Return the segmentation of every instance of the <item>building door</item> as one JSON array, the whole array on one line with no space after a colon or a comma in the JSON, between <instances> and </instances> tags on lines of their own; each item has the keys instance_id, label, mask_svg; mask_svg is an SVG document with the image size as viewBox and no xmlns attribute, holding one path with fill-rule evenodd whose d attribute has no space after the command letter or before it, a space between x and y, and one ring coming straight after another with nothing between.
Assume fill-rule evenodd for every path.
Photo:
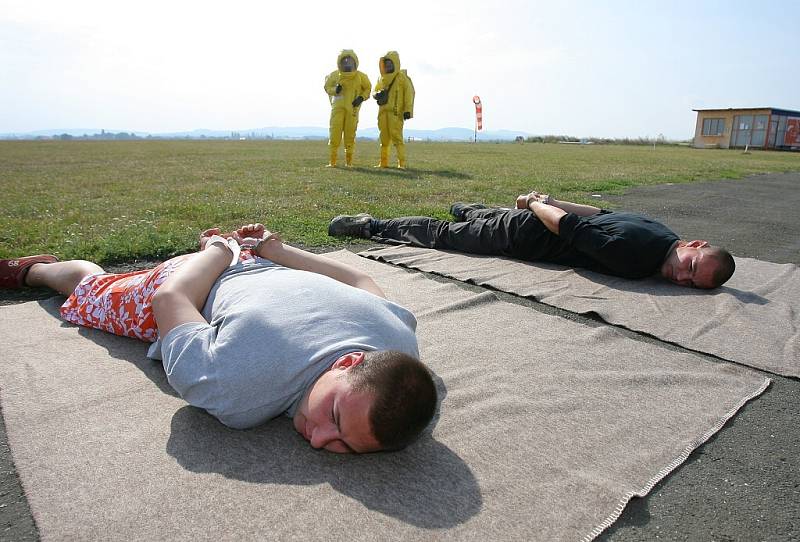
<instances>
[{"instance_id":1,"label":"building door","mask_svg":"<svg viewBox=\"0 0 800 542\"><path fill-rule=\"evenodd\" d=\"M749 142L750 147L757 147L764 148L766 141L766 135L769 119L769 115L755 115L752 127L750 143Z\"/></svg>"},{"instance_id":2,"label":"building door","mask_svg":"<svg viewBox=\"0 0 800 542\"><path fill-rule=\"evenodd\" d=\"M734 117L734 121L731 140L731 146L736 147L743 147L750 145L750 141L753 121L753 115L738 115Z\"/></svg>"}]
</instances>

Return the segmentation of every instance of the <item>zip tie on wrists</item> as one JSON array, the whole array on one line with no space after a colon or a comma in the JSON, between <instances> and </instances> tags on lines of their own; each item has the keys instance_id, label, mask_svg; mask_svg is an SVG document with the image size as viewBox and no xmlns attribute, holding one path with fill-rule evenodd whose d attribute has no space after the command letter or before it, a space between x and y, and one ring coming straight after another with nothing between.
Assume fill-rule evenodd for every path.
<instances>
[{"instance_id":1,"label":"zip tie on wrists","mask_svg":"<svg viewBox=\"0 0 800 542\"><path fill-rule=\"evenodd\" d=\"M231 267L239 262L240 248L237 242L232 238L226 239L218 235L212 235L206 243L206 249L213 244L219 244L227 246L232 253L232 257L228 267Z\"/></svg>"}]
</instances>

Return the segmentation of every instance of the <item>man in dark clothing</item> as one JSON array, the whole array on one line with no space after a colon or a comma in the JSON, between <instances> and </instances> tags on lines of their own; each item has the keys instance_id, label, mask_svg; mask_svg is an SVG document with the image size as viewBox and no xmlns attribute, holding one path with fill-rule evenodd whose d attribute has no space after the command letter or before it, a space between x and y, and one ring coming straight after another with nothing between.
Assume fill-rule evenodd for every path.
<instances>
[{"instance_id":1,"label":"man in dark clothing","mask_svg":"<svg viewBox=\"0 0 800 542\"><path fill-rule=\"evenodd\" d=\"M657 274L677 284L702 288L715 288L727 281L736 269L733 257L724 249L710 246L705 240L684 241L663 224L636 213L612 212L592 206L565 202L534 191L517 197L516 209L490 208L477 204L455 204L450 208L456 222L448 222L425 217L408 217L386 220L375 219L369 215L337 216L330 223L328 233L334 236L345 235L367 238L373 237L403 242L417 246L479 254L505 256L527 261L541 261L589 269L606 274L634 279L642 278Z\"/></svg>"}]
</instances>

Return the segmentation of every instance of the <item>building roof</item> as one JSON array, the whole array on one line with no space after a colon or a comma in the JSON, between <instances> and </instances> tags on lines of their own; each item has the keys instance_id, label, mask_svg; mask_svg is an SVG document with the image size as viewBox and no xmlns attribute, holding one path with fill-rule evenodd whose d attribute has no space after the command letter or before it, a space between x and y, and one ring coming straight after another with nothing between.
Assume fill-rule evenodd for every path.
<instances>
[{"instance_id":1,"label":"building roof","mask_svg":"<svg viewBox=\"0 0 800 542\"><path fill-rule=\"evenodd\" d=\"M787 115L800 116L800 111L776 108L774 107L743 107L739 108L718 108L696 109L692 109L696 112L711 111L739 111L762 110L770 110L772 113L777 114Z\"/></svg>"}]
</instances>

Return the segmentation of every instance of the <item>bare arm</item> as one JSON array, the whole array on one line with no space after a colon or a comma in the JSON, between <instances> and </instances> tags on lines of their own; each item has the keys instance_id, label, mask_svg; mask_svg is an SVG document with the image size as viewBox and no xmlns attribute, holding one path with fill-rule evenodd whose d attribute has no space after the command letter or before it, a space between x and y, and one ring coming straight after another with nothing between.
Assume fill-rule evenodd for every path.
<instances>
[{"instance_id":1,"label":"bare arm","mask_svg":"<svg viewBox=\"0 0 800 542\"><path fill-rule=\"evenodd\" d=\"M536 191L532 191L531 193L518 196L516 202L516 207L521 209L530 208L530 204L535 201L541 202L579 216L591 216L600 213L601 209L595 206L580 204L558 200L546 194L542 194Z\"/></svg>"},{"instance_id":2,"label":"bare arm","mask_svg":"<svg viewBox=\"0 0 800 542\"><path fill-rule=\"evenodd\" d=\"M380 297L386 298L385 294L370 276L356 269L323 256L285 245L278 240L272 239L261 244L258 255L285 267L312 272L324 275L343 283L369 292Z\"/></svg>"},{"instance_id":3,"label":"bare arm","mask_svg":"<svg viewBox=\"0 0 800 542\"><path fill-rule=\"evenodd\" d=\"M259 240L267 239L258 245L258 256L265 258L285 267L312 272L324 275L343 283L369 292L380 297L386 298L385 294L369 275L347 265L322 256L289 246L284 245L278 237L265 230L263 224L250 224L241 228L232 234L240 244L253 244Z\"/></svg>"},{"instance_id":4,"label":"bare arm","mask_svg":"<svg viewBox=\"0 0 800 542\"><path fill-rule=\"evenodd\" d=\"M580 216L591 216L602 211L598 207L557 200L547 195L534 191L530 193L518 196L516 202L516 207L522 209L526 208L533 212L542 222L546 226L548 230L558 235L560 220L565 214L570 213Z\"/></svg>"},{"instance_id":5,"label":"bare arm","mask_svg":"<svg viewBox=\"0 0 800 542\"><path fill-rule=\"evenodd\" d=\"M601 209L595 206L580 204L557 200L551 197L547 203L552 206L556 207L563 210L568 213L572 213L579 216L591 216L599 213Z\"/></svg>"},{"instance_id":6,"label":"bare arm","mask_svg":"<svg viewBox=\"0 0 800 542\"><path fill-rule=\"evenodd\" d=\"M559 227L561 218L568 213L565 210L531 199L528 205L528 209L532 211L548 230L557 235L559 234Z\"/></svg>"},{"instance_id":7,"label":"bare arm","mask_svg":"<svg viewBox=\"0 0 800 542\"><path fill-rule=\"evenodd\" d=\"M202 308L215 281L228 266L231 260L231 250L226 246L216 243L201 252L195 254L172 274L159 288L154 295L152 301L153 312L160 336L164 337L169 331L181 324L191 322L206 322L201 313Z\"/></svg>"}]
</instances>

